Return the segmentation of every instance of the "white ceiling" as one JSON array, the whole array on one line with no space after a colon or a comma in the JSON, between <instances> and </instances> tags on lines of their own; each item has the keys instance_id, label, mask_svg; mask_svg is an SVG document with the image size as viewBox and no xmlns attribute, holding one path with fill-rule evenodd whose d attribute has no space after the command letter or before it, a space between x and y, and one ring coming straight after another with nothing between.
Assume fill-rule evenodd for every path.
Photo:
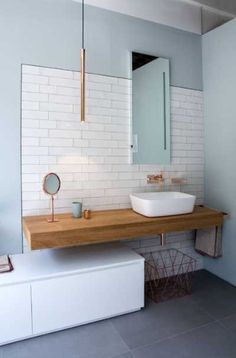
<instances>
[{"instance_id":1,"label":"white ceiling","mask_svg":"<svg viewBox=\"0 0 236 358\"><path fill-rule=\"evenodd\" d=\"M187 31L193 32L199 34L202 32L201 16L201 9L204 4L204 32L221 24L233 16L228 14L228 10L232 11L232 5L230 0L152 0L85 0L85 4L103 8L113 11L128 15L163 24ZM236 12L236 0L231 1L235 4L235 14ZM228 6L223 7L223 3L228 3ZM73 0L76 1L81 2L81 0ZM218 9L215 8L217 4Z\"/></svg>"},{"instance_id":2,"label":"white ceiling","mask_svg":"<svg viewBox=\"0 0 236 358\"><path fill-rule=\"evenodd\" d=\"M85 0L88 4L105 8L114 11L133 16L147 20L159 23L165 24L185 30L191 29L191 31L199 33L200 30L199 25L200 14L199 9L189 4L184 3L173 0L139 0Z\"/></svg>"}]
</instances>

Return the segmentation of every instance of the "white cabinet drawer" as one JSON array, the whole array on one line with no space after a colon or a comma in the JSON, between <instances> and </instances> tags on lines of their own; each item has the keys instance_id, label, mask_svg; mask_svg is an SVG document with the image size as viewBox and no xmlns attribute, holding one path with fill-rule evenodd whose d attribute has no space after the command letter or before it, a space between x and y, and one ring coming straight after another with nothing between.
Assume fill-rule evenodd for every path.
<instances>
[{"instance_id":1,"label":"white cabinet drawer","mask_svg":"<svg viewBox=\"0 0 236 358\"><path fill-rule=\"evenodd\" d=\"M144 306L144 266L143 262L139 262L132 264L110 268L98 271L94 271L43 281L32 283L32 301L33 323L33 334L39 334L44 332L48 332L97 320L139 309Z\"/></svg>"},{"instance_id":2,"label":"white cabinet drawer","mask_svg":"<svg viewBox=\"0 0 236 358\"><path fill-rule=\"evenodd\" d=\"M18 285L2 287L0 289L0 344L6 343L23 338L28 337L32 335L31 314L31 302L30 285L22 284L23 285Z\"/></svg>"}]
</instances>

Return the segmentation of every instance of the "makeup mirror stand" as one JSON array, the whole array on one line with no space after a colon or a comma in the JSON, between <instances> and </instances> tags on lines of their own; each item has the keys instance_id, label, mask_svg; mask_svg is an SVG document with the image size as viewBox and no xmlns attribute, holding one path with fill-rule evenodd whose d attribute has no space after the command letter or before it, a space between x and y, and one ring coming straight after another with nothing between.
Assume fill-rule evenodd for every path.
<instances>
[{"instance_id":1,"label":"makeup mirror stand","mask_svg":"<svg viewBox=\"0 0 236 358\"><path fill-rule=\"evenodd\" d=\"M56 219L55 220L55 216L54 203L54 195L51 195L51 219L48 219L48 223L58 222L60 220Z\"/></svg>"}]
</instances>

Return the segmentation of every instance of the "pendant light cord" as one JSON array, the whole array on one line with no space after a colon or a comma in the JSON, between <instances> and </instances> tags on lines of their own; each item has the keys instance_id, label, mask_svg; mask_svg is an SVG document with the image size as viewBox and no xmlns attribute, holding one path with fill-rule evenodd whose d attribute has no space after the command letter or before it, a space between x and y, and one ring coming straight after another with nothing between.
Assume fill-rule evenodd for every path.
<instances>
[{"instance_id":1,"label":"pendant light cord","mask_svg":"<svg viewBox=\"0 0 236 358\"><path fill-rule=\"evenodd\" d=\"M204 15L203 12L203 7L201 6L200 14L201 20L201 35L205 34L204 33L204 29L203 16Z\"/></svg>"},{"instance_id":2,"label":"pendant light cord","mask_svg":"<svg viewBox=\"0 0 236 358\"><path fill-rule=\"evenodd\" d=\"M82 0L82 10L81 8L82 12L82 18L81 16L82 20L82 48L84 48L84 43L85 33L84 33L85 31L84 26L85 28L84 23L84 0Z\"/></svg>"},{"instance_id":3,"label":"pendant light cord","mask_svg":"<svg viewBox=\"0 0 236 358\"><path fill-rule=\"evenodd\" d=\"M80 81L81 86L80 99L81 121L81 122L85 122L85 33L84 14L84 0L81 0L81 22L82 30L82 47L80 51L81 60Z\"/></svg>"}]
</instances>

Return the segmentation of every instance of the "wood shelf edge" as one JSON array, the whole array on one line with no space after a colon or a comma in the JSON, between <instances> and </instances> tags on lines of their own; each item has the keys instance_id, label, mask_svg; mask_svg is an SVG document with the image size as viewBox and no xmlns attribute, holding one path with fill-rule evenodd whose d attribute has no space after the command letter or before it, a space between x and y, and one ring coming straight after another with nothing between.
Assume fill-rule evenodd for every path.
<instances>
[{"instance_id":1,"label":"wood shelf edge","mask_svg":"<svg viewBox=\"0 0 236 358\"><path fill-rule=\"evenodd\" d=\"M193 213L182 215L157 218L147 218L134 212L130 209L113 210L93 212L94 216L90 220L78 219L74 221L69 214L59 214L60 224L53 226L46 223L46 216L27 217L23 218L23 227L25 235L29 245L32 250L48 248L54 248L76 246L118 241L123 241L140 238L150 235L157 235L170 232L187 231L198 229L223 225L224 215L222 212L204 207L196 207Z\"/></svg>"}]
</instances>

